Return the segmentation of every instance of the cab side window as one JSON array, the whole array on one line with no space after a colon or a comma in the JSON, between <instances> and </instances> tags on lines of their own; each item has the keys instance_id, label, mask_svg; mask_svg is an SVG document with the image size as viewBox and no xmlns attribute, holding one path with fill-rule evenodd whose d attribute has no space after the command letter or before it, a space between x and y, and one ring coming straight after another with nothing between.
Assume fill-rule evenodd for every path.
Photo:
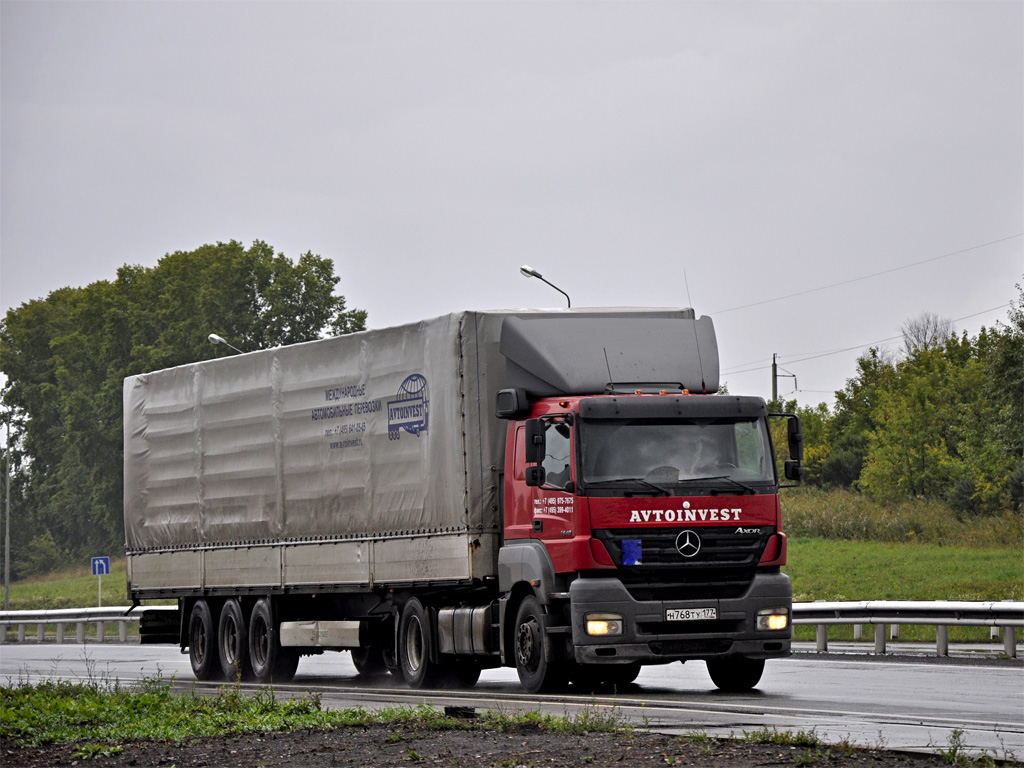
<instances>
[{"instance_id":1,"label":"cab side window","mask_svg":"<svg viewBox=\"0 0 1024 768\"><path fill-rule=\"evenodd\" d=\"M563 422L550 422L547 426L545 436L546 454L542 464L545 471L545 484L557 488L564 489L570 478L570 460L571 448L570 438L571 432L569 426Z\"/></svg>"}]
</instances>

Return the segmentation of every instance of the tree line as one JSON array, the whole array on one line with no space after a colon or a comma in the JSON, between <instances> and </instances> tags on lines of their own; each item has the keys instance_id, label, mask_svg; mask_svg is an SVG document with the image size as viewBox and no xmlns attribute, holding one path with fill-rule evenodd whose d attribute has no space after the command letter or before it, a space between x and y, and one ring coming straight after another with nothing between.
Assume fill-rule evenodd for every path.
<instances>
[{"instance_id":1,"label":"tree line","mask_svg":"<svg viewBox=\"0 0 1024 768\"><path fill-rule=\"evenodd\" d=\"M951 323L929 314L905 323L903 353L887 355L875 347L857 359L857 372L836 395L835 405L798 408L795 401L773 403L776 408L799 413L804 428L806 482L812 486L851 488L883 503L915 498L940 500L958 517L1021 510L1024 485L1024 290L1010 310L1007 323L983 329L973 337L953 332Z\"/></svg>"},{"instance_id":2,"label":"tree line","mask_svg":"<svg viewBox=\"0 0 1024 768\"><path fill-rule=\"evenodd\" d=\"M63 565L83 563L91 556L123 553L122 383L125 377L229 354L228 350L207 341L214 332L246 352L365 329L366 311L346 308L345 297L333 293L338 281L332 260L307 252L294 261L258 240L248 248L233 241L165 255L154 267L123 265L113 281L99 281L82 288L67 287L9 310L0 324L0 368L8 379L3 392L4 416L11 430L12 577L41 573Z\"/></svg>"},{"instance_id":3,"label":"tree line","mask_svg":"<svg viewBox=\"0 0 1024 768\"><path fill-rule=\"evenodd\" d=\"M345 298L333 292L338 282L331 260L306 252L294 262L259 240L247 248L234 241L166 255L153 268L123 265L114 281L100 281L81 288L63 288L8 311L0 325L0 368L6 376L3 418L11 427L12 575L19 578L123 550L122 382L125 377L231 353L207 340L212 331L246 352L365 329L366 311L347 308ZM872 349L858 359L856 373L837 394L834 406L798 407L795 401L771 403L772 410L796 412L804 425L806 482L812 486L850 488L883 502L922 498L941 500L958 516L1021 511L1024 477L1024 293L1005 322L972 336L954 333L950 323L929 315L906 323L901 354ZM785 434L778 434L775 446L786 445Z\"/></svg>"}]
</instances>

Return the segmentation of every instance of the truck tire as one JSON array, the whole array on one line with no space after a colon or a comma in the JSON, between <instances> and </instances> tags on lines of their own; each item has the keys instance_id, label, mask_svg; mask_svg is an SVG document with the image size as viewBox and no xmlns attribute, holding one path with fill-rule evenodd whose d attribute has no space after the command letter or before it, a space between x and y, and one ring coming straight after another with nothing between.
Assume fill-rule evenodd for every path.
<instances>
[{"instance_id":1,"label":"truck tire","mask_svg":"<svg viewBox=\"0 0 1024 768\"><path fill-rule=\"evenodd\" d=\"M417 689L437 686L439 669L430 659L433 649L432 635L426 610L417 598L412 598L405 604L399 624L398 647L399 663L403 677L410 688Z\"/></svg>"},{"instance_id":2,"label":"truck tire","mask_svg":"<svg viewBox=\"0 0 1024 768\"><path fill-rule=\"evenodd\" d=\"M350 652L353 664L361 677L379 677L388 673L388 668L385 663L382 649L377 645L352 649Z\"/></svg>"},{"instance_id":3,"label":"truck tire","mask_svg":"<svg viewBox=\"0 0 1024 768\"><path fill-rule=\"evenodd\" d=\"M447 662L440 668L439 677L443 688L471 688L478 682L482 669L479 663L471 660L459 659L461 660Z\"/></svg>"},{"instance_id":4,"label":"truck tire","mask_svg":"<svg viewBox=\"0 0 1024 768\"><path fill-rule=\"evenodd\" d=\"M721 690L727 692L741 692L749 690L755 687L761 678L765 664L764 659L752 659L740 657L731 657L719 659L710 659L706 661L708 671L713 683Z\"/></svg>"},{"instance_id":5,"label":"truck tire","mask_svg":"<svg viewBox=\"0 0 1024 768\"><path fill-rule=\"evenodd\" d=\"M254 677L260 682L267 683L271 682L282 683L290 681L294 676L299 660L299 652L295 649L280 646L278 626L275 622L270 598L265 597L258 600L253 609L249 624L249 655Z\"/></svg>"},{"instance_id":6,"label":"truck tire","mask_svg":"<svg viewBox=\"0 0 1024 768\"><path fill-rule=\"evenodd\" d=\"M221 670L224 678L230 681L252 679L253 675L248 646L248 627L240 604L237 599L231 598L225 602L221 610L218 624L217 637Z\"/></svg>"},{"instance_id":7,"label":"truck tire","mask_svg":"<svg viewBox=\"0 0 1024 768\"><path fill-rule=\"evenodd\" d=\"M205 599L199 599L193 605L190 615L187 635L191 667L196 678L202 681L218 678L221 673L221 668L218 654L217 635L212 616L211 608Z\"/></svg>"},{"instance_id":8,"label":"truck tire","mask_svg":"<svg viewBox=\"0 0 1024 768\"><path fill-rule=\"evenodd\" d=\"M590 693L601 689L620 688L634 682L640 672L642 666L638 663L629 663L627 664L605 665L590 665L572 664L569 669L569 678L572 684L585 692Z\"/></svg>"},{"instance_id":9,"label":"truck tire","mask_svg":"<svg viewBox=\"0 0 1024 768\"><path fill-rule=\"evenodd\" d=\"M565 686L567 678L565 665L551 662L546 659L549 640L543 630L544 623L543 610L534 596L528 596L523 600L518 610L514 629L513 644L516 667L522 686L530 693L548 692Z\"/></svg>"}]
</instances>

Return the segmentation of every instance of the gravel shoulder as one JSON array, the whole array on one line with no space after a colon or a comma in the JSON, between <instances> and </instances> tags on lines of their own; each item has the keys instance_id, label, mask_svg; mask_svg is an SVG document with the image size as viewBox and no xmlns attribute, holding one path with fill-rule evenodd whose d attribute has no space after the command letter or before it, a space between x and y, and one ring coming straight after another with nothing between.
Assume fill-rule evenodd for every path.
<instances>
[{"instance_id":1,"label":"gravel shoulder","mask_svg":"<svg viewBox=\"0 0 1024 768\"><path fill-rule=\"evenodd\" d=\"M81 746L15 748L0 741L1 763L8 768L66 766L132 766L161 768L195 766L301 766L309 768L325 768L329 766L360 766L371 768L390 766L461 766L469 768L529 768L583 766L636 766L685 765L697 768L737 768L748 766L870 766L874 768L919 768L944 765L939 757L839 746L796 747L672 736L642 731L612 734L565 735L550 733L533 726L517 726L505 731L431 730L411 725L377 725L324 731L236 735L181 742L127 742L114 755L94 747L88 756Z\"/></svg>"}]
</instances>

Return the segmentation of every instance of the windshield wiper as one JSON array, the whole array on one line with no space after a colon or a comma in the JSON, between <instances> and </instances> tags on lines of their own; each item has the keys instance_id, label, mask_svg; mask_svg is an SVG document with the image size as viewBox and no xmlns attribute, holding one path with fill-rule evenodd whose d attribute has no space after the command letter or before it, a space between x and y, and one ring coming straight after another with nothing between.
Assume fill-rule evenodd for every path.
<instances>
[{"instance_id":1,"label":"windshield wiper","mask_svg":"<svg viewBox=\"0 0 1024 768\"><path fill-rule=\"evenodd\" d=\"M747 493L752 494L757 494L755 489L743 483L738 481L727 475L721 475L717 476L713 476L693 478L681 478L676 482L681 483L691 483L707 481L725 480L742 489Z\"/></svg>"},{"instance_id":2,"label":"windshield wiper","mask_svg":"<svg viewBox=\"0 0 1024 768\"><path fill-rule=\"evenodd\" d=\"M618 478L611 480L588 482L586 485L590 487L599 487L623 483L638 483L667 496L673 496L672 492L665 488L650 482L642 478Z\"/></svg>"}]
</instances>

